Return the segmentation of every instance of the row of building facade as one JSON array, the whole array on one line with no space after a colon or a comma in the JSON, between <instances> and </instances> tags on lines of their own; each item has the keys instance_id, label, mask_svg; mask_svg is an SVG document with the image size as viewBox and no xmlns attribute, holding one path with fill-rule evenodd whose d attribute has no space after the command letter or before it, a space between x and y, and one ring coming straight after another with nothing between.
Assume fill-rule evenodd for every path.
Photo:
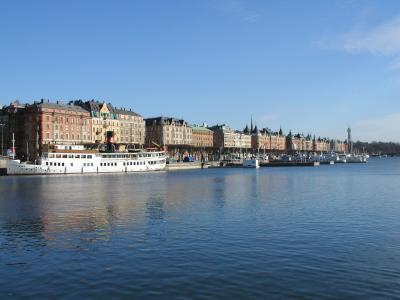
<instances>
[{"instance_id":1,"label":"row of building facade","mask_svg":"<svg viewBox=\"0 0 400 300\"><path fill-rule=\"evenodd\" d=\"M151 147L163 148L168 151L171 156L179 160L188 155L192 155L197 158L204 157L212 159L217 155L239 152L244 153L266 152L270 153L319 152L326 152L330 151L343 152L347 151L347 142L314 137L310 135L294 134L290 132L286 135L281 130L274 132L266 128L260 130L252 125L241 131L235 130L224 124L212 126L202 125L192 125L183 119L163 117L147 118L147 119L130 109L118 108L109 103L92 100L88 101L77 100L66 103L43 100L28 104L22 104L16 101L0 109L0 124L2 131L2 154L11 149L14 141L17 156L24 159L35 160L51 144L83 144L90 148L101 147L105 144L112 144L121 151L138 148Z\"/></svg>"}]
</instances>

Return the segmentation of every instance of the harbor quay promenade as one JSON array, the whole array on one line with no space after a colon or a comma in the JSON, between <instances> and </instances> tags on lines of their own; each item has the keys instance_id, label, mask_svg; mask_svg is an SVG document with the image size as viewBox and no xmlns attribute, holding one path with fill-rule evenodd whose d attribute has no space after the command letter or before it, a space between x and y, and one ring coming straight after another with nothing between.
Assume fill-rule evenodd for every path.
<instances>
[{"instance_id":1,"label":"harbor quay promenade","mask_svg":"<svg viewBox=\"0 0 400 300\"><path fill-rule=\"evenodd\" d=\"M317 137L311 134L293 134L291 130L286 134L281 129L274 131L268 128L259 128L250 121L250 126L246 125L243 130L236 130L225 124L219 124L211 126L204 124L199 125L191 124L183 119L163 116L151 118L145 118L134 110L130 108L116 107L110 103L93 100L86 101L76 100L64 102L41 99L30 103L22 103L18 101L14 101L0 109L1 138L2 142L1 155L6 156L13 156L21 160L34 162L53 145L83 145L85 149L92 150L126 152L151 148L161 149L167 153L168 163L197 161L201 162L244 159L249 157L256 156L266 160L277 159L284 155L307 155L334 152L339 154L349 152L349 139L343 141L324 137ZM107 148L111 143L112 147Z\"/></svg>"}]
</instances>

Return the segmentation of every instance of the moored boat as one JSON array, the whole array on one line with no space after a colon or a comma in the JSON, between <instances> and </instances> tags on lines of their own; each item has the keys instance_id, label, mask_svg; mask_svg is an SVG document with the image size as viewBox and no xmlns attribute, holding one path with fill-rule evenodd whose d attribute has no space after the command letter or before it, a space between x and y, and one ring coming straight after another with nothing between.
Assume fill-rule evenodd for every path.
<instances>
[{"instance_id":1,"label":"moored boat","mask_svg":"<svg viewBox=\"0 0 400 300\"><path fill-rule=\"evenodd\" d=\"M102 153L95 150L87 150L82 146L68 146L58 145L53 147L46 152L34 163L21 162L20 160L8 160L6 163L7 175L21 175L36 174L40 175L51 174L102 173L129 172L140 172L164 170L166 163L166 159L165 152L161 151L140 150L133 152L114 152Z\"/></svg>"},{"instance_id":2,"label":"moored boat","mask_svg":"<svg viewBox=\"0 0 400 300\"><path fill-rule=\"evenodd\" d=\"M257 159L244 159L243 162L243 167L250 168L258 168L260 167L259 162L259 160Z\"/></svg>"}]
</instances>

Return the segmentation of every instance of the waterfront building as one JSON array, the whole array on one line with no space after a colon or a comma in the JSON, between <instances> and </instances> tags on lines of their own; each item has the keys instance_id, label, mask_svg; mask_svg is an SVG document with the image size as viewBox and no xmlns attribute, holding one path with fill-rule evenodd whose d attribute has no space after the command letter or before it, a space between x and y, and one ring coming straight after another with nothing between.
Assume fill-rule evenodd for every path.
<instances>
[{"instance_id":1,"label":"waterfront building","mask_svg":"<svg viewBox=\"0 0 400 300\"><path fill-rule=\"evenodd\" d=\"M116 143L120 143L120 122L118 118L118 115L114 108L111 104L102 103L94 100L88 101L77 100L72 102L74 104L81 107L90 113L90 117L92 122L91 132L92 134L91 143L95 144L99 144L106 143L108 137L110 140L110 142Z\"/></svg>"},{"instance_id":2,"label":"waterfront building","mask_svg":"<svg viewBox=\"0 0 400 300\"><path fill-rule=\"evenodd\" d=\"M164 147L169 153L170 157L174 157L178 160L182 160L184 156L189 155L192 148L192 128L185 120L176 118L159 116L161 117L149 118L145 119L146 129L145 145L148 147Z\"/></svg>"},{"instance_id":3,"label":"waterfront building","mask_svg":"<svg viewBox=\"0 0 400 300\"><path fill-rule=\"evenodd\" d=\"M17 99L8 105L4 106L0 109L0 115L1 145L2 151L1 155L6 155L11 150L12 144L12 135L15 131L17 127L15 114L17 110L25 108L25 105L21 104Z\"/></svg>"},{"instance_id":4,"label":"waterfront building","mask_svg":"<svg viewBox=\"0 0 400 300\"><path fill-rule=\"evenodd\" d=\"M303 151L307 152L311 152L314 151L313 142L311 135L312 134L308 134L308 135L304 137L303 142Z\"/></svg>"},{"instance_id":5,"label":"waterfront building","mask_svg":"<svg viewBox=\"0 0 400 300\"><path fill-rule=\"evenodd\" d=\"M102 144L108 142L119 144L120 148L135 148L143 146L145 139L145 123L143 117L130 109L130 110L123 108L116 108L110 103L101 102L93 100L83 102L82 100L73 101L74 104L83 108L89 111L92 121L92 138L91 142L95 144Z\"/></svg>"},{"instance_id":6,"label":"waterfront building","mask_svg":"<svg viewBox=\"0 0 400 300\"><path fill-rule=\"evenodd\" d=\"M331 148L330 146L330 142L328 139L324 138L320 138L320 137L316 139L315 136L313 141L314 147L314 151L317 152L329 152Z\"/></svg>"},{"instance_id":7,"label":"waterfront building","mask_svg":"<svg viewBox=\"0 0 400 300\"><path fill-rule=\"evenodd\" d=\"M252 148L251 145L251 135L247 133L245 133L241 131L235 131L234 138L234 148L243 150L244 151L250 150Z\"/></svg>"},{"instance_id":8,"label":"waterfront building","mask_svg":"<svg viewBox=\"0 0 400 300\"><path fill-rule=\"evenodd\" d=\"M336 152L339 153L343 153L347 152L347 143L339 140L331 140L330 143L330 151Z\"/></svg>"},{"instance_id":9,"label":"waterfront building","mask_svg":"<svg viewBox=\"0 0 400 300\"><path fill-rule=\"evenodd\" d=\"M286 138L286 146L288 150L288 151L295 152L310 152L314 151L314 142L311 136L311 134L305 135L299 133L294 135L290 132Z\"/></svg>"},{"instance_id":10,"label":"waterfront building","mask_svg":"<svg viewBox=\"0 0 400 300\"><path fill-rule=\"evenodd\" d=\"M120 137L120 142L128 146L138 147L142 147L145 142L145 122L143 117L130 109L130 110L125 109L121 108L122 109L115 109L118 114L120 121L120 133L121 139Z\"/></svg>"},{"instance_id":11,"label":"waterfront building","mask_svg":"<svg viewBox=\"0 0 400 300\"><path fill-rule=\"evenodd\" d=\"M191 125L192 131L192 141L193 151L192 153L196 160L202 160L200 159L208 160L212 159L213 149L213 131L208 128L205 124L201 125Z\"/></svg>"},{"instance_id":12,"label":"waterfront building","mask_svg":"<svg viewBox=\"0 0 400 300\"><path fill-rule=\"evenodd\" d=\"M299 134L292 134L292 132L290 130L289 133L286 137L286 147L287 151L292 152L298 152L303 150L302 147L302 136Z\"/></svg>"},{"instance_id":13,"label":"waterfront building","mask_svg":"<svg viewBox=\"0 0 400 300\"><path fill-rule=\"evenodd\" d=\"M234 148L235 146L235 131L231 128L225 124L218 125L218 124L211 127L210 128L213 132L213 142L214 148L218 149L229 148Z\"/></svg>"},{"instance_id":14,"label":"waterfront building","mask_svg":"<svg viewBox=\"0 0 400 300\"><path fill-rule=\"evenodd\" d=\"M192 146L199 148L212 148L213 146L213 131L208 128L207 126L203 125L191 125L192 131Z\"/></svg>"},{"instance_id":15,"label":"waterfront building","mask_svg":"<svg viewBox=\"0 0 400 300\"><path fill-rule=\"evenodd\" d=\"M250 152L252 145L251 141L251 136L248 130L240 131L234 130L225 124L218 125L218 124L209 128L213 131L213 136L214 148L219 154L228 153L239 153Z\"/></svg>"},{"instance_id":16,"label":"waterfront building","mask_svg":"<svg viewBox=\"0 0 400 300\"><path fill-rule=\"evenodd\" d=\"M6 147L10 149L12 146L12 134L14 134L15 139L16 155L21 158L25 159L34 160L41 154L43 145L50 144L87 144L91 142L91 120L89 112L78 106L72 105L66 105L59 101L52 103L42 99L41 101L23 105L18 102L13 102L7 107L3 108L3 119L7 118L7 128Z\"/></svg>"},{"instance_id":17,"label":"waterfront building","mask_svg":"<svg viewBox=\"0 0 400 300\"><path fill-rule=\"evenodd\" d=\"M281 128L278 132L274 132L267 128L264 128L260 130L257 129L252 132L252 148L258 152L262 151L277 152L284 152L286 149L286 138L283 134Z\"/></svg>"},{"instance_id":18,"label":"waterfront building","mask_svg":"<svg viewBox=\"0 0 400 300\"><path fill-rule=\"evenodd\" d=\"M251 135L244 131L236 131L231 128L225 124L216 125L209 128L213 131L214 137L213 139L214 143L214 148L218 149L222 148L233 149L251 149Z\"/></svg>"}]
</instances>

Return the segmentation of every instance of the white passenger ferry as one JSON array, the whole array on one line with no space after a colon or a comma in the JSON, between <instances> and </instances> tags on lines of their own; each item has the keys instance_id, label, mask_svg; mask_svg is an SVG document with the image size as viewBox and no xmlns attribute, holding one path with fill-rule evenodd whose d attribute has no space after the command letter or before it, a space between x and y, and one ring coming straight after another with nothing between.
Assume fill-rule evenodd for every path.
<instances>
[{"instance_id":1,"label":"white passenger ferry","mask_svg":"<svg viewBox=\"0 0 400 300\"><path fill-rule=\"evenodd\" d=\"M49 174L104 173L129 172L138 172L164 170L166 164L166 159L165 152L161 151L149 151L139 150L135 152L124 152L102 153L95 150L85 150L83 146L72 146L56 145L43 154L35 163L27 163L16 160L8 160L6 164L7 168L7 175Z\"/></svg>"}]
</instances>

